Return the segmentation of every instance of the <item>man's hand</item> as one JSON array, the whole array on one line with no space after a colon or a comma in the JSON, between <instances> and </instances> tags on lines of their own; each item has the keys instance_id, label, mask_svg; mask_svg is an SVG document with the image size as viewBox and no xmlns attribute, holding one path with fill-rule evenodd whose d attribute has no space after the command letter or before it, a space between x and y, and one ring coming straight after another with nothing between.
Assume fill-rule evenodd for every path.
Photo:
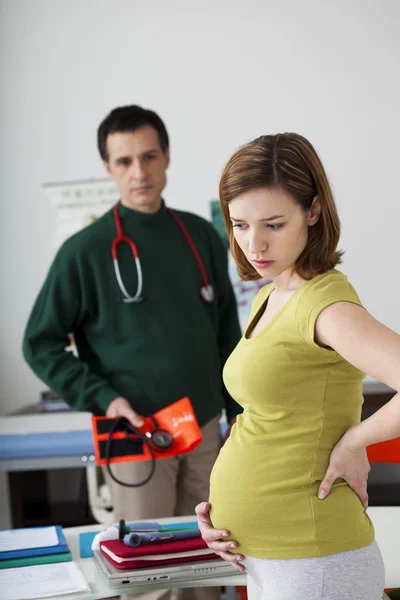
<instances>
[{"instance_id":1,"label":"man's hand","mask_svg":"<svg viewBox=\"0 0 400 600\"><path fill-rule=\"evenodd\" d=\"M244 566L240 564L240 561L244 560L244 556L240 554L228 551L238 546L237 542L231 540L225 542L220 539L228 536L229 532L225 530L218 530L213 528L209 513L211 506L209 503L203 502L196 506L195 511L197 516L198 524L203 539L207 544L207 546L223 559L231 563L234 568L240 572L244 572L245 570Z\"/></svg>"},{"instance_id":2,"label":"man's hand","mask_svg":"<svg viewBox=\"0 0 400 600\"><path fill-rule=\"evenodd\" d=\"M106 412L106 416L112 418L123 417L127 419L134 427L139 427L143 426L144 422L143 417L134 411L131 406L127 399L123 397L117 397L110 403Z\"/></svg>"},{"instance_id":3,"label":"man's hand","mask_svg":"<svg viewBox=\"0 0 400 600\"><path fill-rule=\"evenodd\" d=\"M346 432L333 449L330 456L330 460L328 468L319 488L318 497L321 499L325 498L330 492L334 481L338 478L343 478L357 495L366 511L368 504L367 483L370 467L365 448L359 448L354 441L354 427Z\"/></svg>"}]
</instances>

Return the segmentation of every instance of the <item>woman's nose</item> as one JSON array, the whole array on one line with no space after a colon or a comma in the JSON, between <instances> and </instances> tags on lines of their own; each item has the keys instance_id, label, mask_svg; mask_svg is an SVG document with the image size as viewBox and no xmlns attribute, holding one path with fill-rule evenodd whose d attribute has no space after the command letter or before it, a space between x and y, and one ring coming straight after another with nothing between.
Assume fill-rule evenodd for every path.
<instances>
[{"instance_id":1,"label":"woman's nose","mask_svg":"<svg viewBox=\"0 0 400 600\"><path fill-rule=\"evenodd\" d=\"M248 247L250 253L255 254L266 251L268 247L267 240L261 236L257 234L253 234L250 238Z\"/></svg>"}]
</instances>

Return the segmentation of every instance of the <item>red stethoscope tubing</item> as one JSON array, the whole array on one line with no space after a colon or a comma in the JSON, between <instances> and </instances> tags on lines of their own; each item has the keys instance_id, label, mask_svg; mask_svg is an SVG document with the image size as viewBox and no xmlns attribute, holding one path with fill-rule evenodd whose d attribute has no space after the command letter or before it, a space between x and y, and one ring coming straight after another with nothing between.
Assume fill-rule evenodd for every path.
<instances>
[{"instance_id":1,"label":"red stethoscope tubing","mask_svg":"<svg viewBox=\"0 0 400 600\"><path fill-rule=\"evenodd\" d=\"M117 237L113 240L111 249L112 255L113 260L118 260L117 252L117 248L119 244L125 242L130 246L132 253L135 259L139 257L138 251L136 246L132 239L125 235L123 231L118 209L117 203L114 207L114 217L117 230Z\"/></svg>"},{"instance_id":2,"label":"red stethoscope tubing","mask_svg":"<svg viewBox=\"0 0 400 600\"><path fill-rule=\"evenodd\" d=\"M118 209L118 202L114 207L113 211L117 232L117 237L112 241L111 251L116 278L121 291L124 297L122 302L140 302L142 299L143 276L137 247L133 240L124 234ZM135 261L138 277L138 288L134 296L130 296L123 283L119 268L118 257L118 245L121 243L128 243ZM208 280L204 265L192 239L189 234L182 221L173 210L167 208L168 212L178 225L182 233L194 256L200 272L203 284L200 289L200 295L205 302L210 303L214 301L214 293L213 288Z\"/></svg>"},{"instance_id":3,"label":"red stethoscope tubing","mask_svg":"<svg viewBox=\"0 0 400 600\"><path fill-rule=\"evenodd\" d=\"M198 265L202 278L203 282L203 286L207 287L209 284L205 269L203 263L199 254L194 244L194 243L181 220L171 209L167 208L168 213L172 216L180 228L189 246L190 247Z\"/></svg>"}]
</instances>

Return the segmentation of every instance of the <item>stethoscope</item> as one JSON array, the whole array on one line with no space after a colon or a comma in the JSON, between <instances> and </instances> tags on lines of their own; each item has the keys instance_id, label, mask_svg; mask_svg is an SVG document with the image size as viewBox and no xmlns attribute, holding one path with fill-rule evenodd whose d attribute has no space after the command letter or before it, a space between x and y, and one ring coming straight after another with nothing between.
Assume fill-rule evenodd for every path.
<instances>
[{"instance_id":1,"label":"stethoscope","mask_svg":"<svg viewBox=\"0 0 400 600\"><path fill-rule=\"evenodd\" d=\"M146 484L152 477L155 471L156 465L156 459L154 453L154 448L159 452L167 451L173 445L174 441L173 435L165 429L160 428L154 416L150 416L154 427L152 431L141 432L141 431L124 418L115 419L115 421L110 429L105 451L106 465L107 470L111 478L118 484L128 487L139 487ZM150 471L147 477L139 483L128 483L118 479L111 471L110 464L112 437L116 430L121 428L122 423L126 437L129 439L129 432L134 433L147 447L150 453L151 461Z\"/></svg>"},{"instance_id":2,"label":"stethoscope","mask_svg":"<svg viewBox=\"0 0 400 600\"><path fill-rule=\"evenodd\" d=\"M122 300L125 303L137 303L143 301L142 291L143 287L143 277L139 255L137 248L133 240L124 234L121 222L117 203L114 207L114 216L117 232L117 236L112 243L111 250L115 273L116 278L120 289L124 297ZM130 246L134 259L137 271L138 285L136 293L132 297L127 291L124 285L119 268L117 251L118 245L123 242L127 243ZM200 289L200 296L205 302L210 303L214 301L214 293L213 286L209 283L203 263L194 243L180 218L171 209L167 208L168 213L175 221L181 230L194 256L201 274L203 284Z\"/></svg>"}]
</instances>

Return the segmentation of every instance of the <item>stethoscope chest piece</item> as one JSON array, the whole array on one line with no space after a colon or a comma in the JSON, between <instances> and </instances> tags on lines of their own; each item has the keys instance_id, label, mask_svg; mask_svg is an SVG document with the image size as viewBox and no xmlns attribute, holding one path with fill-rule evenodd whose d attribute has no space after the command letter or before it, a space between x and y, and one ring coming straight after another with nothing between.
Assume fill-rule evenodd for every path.
<instances>
[{"instance_id":1,"label":"stethoscope chest piece","mask_svg":"<svg viewBox=\"0 0 400 600\"><path fill-rule=\"evenodd\" d=\"M211 284L207 284L209 285L203 285L200 289L200 295L203 300L208 303L212 303L214 300L214 292L213 288Z\"/></svg>"}]
</instances>

